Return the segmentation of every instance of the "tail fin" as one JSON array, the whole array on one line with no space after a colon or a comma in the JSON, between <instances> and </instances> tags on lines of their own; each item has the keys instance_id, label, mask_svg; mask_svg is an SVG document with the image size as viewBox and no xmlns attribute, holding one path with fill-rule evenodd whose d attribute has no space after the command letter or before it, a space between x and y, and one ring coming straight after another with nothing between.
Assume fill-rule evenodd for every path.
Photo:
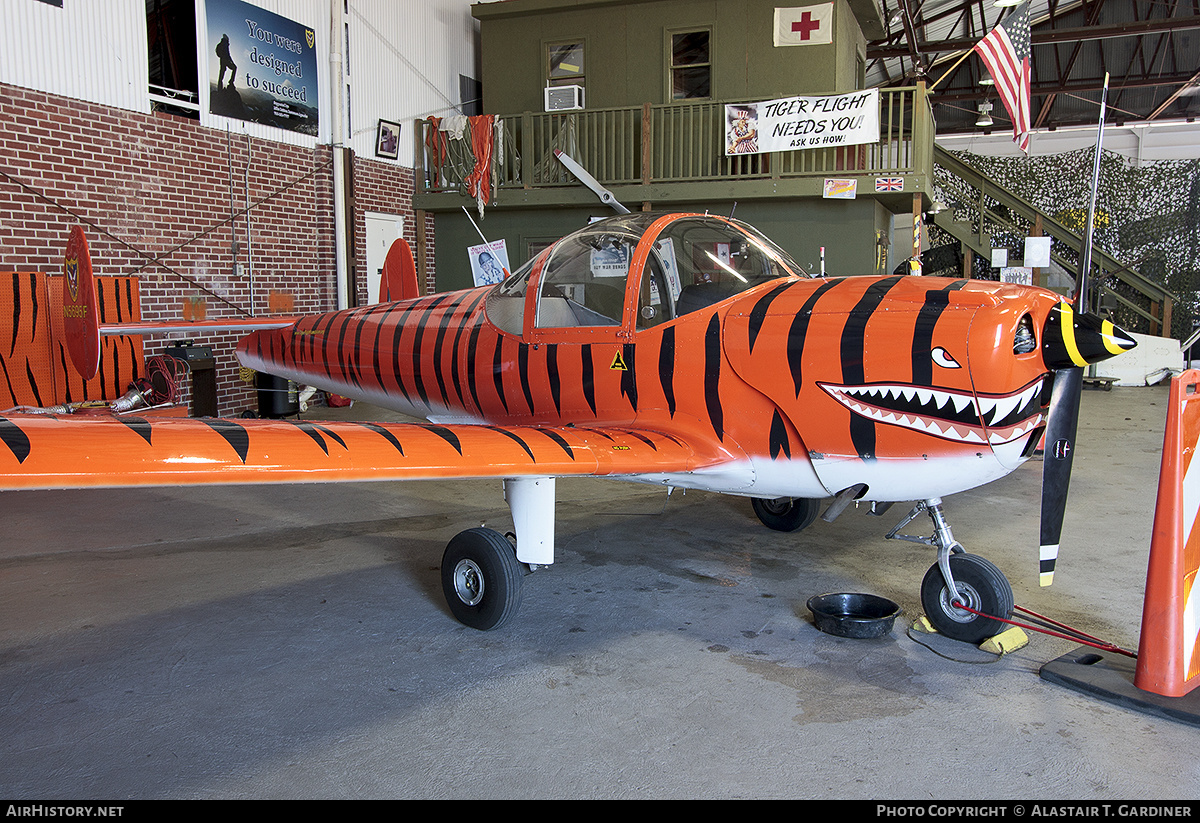
<instances>
[{"instance_id":1,"label":"tail fin","mask_svg":"<svg viewBox=\"0 0 1200 823\"><path fill-rule=\"evenodd\" d=\"M409 244L402 238L398 238L392 244L385 259L380 286L380 302L390 302L418 297L420 295L414 258Z\"/></svg>"},{"instance_id":2,"label":"tail fin","mask_svg":"<svg viewBox=\"0 0 1200 823\"><path fill-rule=\"evenodd\" d=\"M64 330L68 352L74 367L85 380L93 378L98 371L100 355L100 339L98 303L88 243L82 227L76 225L71 231L64 256L63 273L65 279L63 294Z\"/></svg>"}]
</instances>

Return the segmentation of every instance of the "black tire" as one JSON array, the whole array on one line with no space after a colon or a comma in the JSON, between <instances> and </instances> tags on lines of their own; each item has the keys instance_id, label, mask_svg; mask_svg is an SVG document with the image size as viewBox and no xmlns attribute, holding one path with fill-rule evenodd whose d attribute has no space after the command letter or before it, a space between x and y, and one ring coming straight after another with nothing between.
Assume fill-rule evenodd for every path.
<instances>
[{"instance_id":1,"label":"black tire","mask_svg":"<svg viewBox=\"0 0 1200 823\"><path fill-rule=\"evenodd\" d=\"M952 605L950 595L939 566L935 563L927 572L921 585L921 600L926 617L938 632L956 640L977 644L1003 631L1007 624L991 618L1010 618L1014 603L1012 589L1002 572L991 562L977 555L960 553L951 555L949 562L952 576L959 594L966 606L991 617L980 616Z\"/></svg>"},{"instance_id":2,"label":"black tire","mask_svg":"<svg viewBox=\"0 0 1200 823\"><path fill-rule=\"evenodd\" d=\"M812 524L819 513L819 501L815 499L782 497L773 499L759 498L752 498L752 505L756 515L764 525L774 530L788 532L798 531Z\"/></svg>"},{"instance_id":3,"label":"black tire","mask_svg":"<svg viewBox=\"0 0 1200 823\"><path fill-rule=\"evenodd\" d=\"M484 631L500 627L513 617L519 609L522 598L523 569L516 557L513 545L501 533L485 528L474 528L460 533L451 540L444 553L441 568L443 592L451 612L458 621L469 627Z\"/></svg>"}]
</instances>

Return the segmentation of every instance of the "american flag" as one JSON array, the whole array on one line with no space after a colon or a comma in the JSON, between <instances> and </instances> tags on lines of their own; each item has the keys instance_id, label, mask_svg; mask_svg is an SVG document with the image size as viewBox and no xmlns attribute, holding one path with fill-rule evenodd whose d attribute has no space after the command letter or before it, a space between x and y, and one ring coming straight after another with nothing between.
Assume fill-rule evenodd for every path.
<instances>
[{"instance_id":1,"label":"american flag","mask_svg":"<svg viewBox=\"0 0 1200 823\"><path fill-rule=\"evenodd\" d=\"M1026 0L1004 19L982 40L974 48L987 67L996 85L997 90L1013 122L1014 140L1024 152L1028 152L1030 124L1030 93L1031 73L1030 64L1031 42L1029 15L1029 6Z\"/></svg>"}]
</instances>

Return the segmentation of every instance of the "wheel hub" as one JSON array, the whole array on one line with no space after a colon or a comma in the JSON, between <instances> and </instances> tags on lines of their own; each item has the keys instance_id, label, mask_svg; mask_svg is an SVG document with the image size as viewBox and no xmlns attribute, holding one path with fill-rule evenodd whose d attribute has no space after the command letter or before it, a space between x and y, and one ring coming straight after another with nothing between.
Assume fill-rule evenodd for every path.
<instances>
[{"instance_id":1,"label":"wheel hub","mask_svg":"<svg viewBox=\"0 0 1200 823\"><path fill-rule=\"evenodd\" d=\"M769 499L764 500L762 504L765 510L774 515L779 516L786 515L789 511L792 505L792 498L782 497L781 498Z\"/></svg>"},{"instance_id":2,"label":"wheel hub","mask_svg":"<svg viewBox=\"0 0 1200 823\"><path fill-rule=\"evenodd\" d=\"M941 610L945 616L956 622L965 624L977 619L980 616L961 607L963 606L980 612L982 600L978 591L969 585L956 581L957 594L952 594L948 588L943 588L940 597Z\"/></svg>"},{"instance_id":3,"label":"wheel hub","mask_svg":"<svg viewBox=\"0 0 1200 823\"><path fill-rule=\"evenodd\" d=\"M462 603L468 606L475 606L482 600L484 593L484 576L479 566L473 561L469 559L462 559L456 564L453 575L453 585L455 593Z\"/></svg>"}]
</instances>

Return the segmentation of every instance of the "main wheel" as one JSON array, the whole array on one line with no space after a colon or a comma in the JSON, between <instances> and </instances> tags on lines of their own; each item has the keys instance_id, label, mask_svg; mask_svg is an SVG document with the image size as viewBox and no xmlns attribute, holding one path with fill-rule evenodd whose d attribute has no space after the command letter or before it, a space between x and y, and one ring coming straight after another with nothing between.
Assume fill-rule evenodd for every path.
<instances>
[{"instance_id":1,"label":"main wheel","mask_svg":"<svg viewBox=\"0 0 1200 823\"><path fill-rule=\"evenodd\" d=\"M1009 618L1014 606L1012 588L1001 571L991 562L977 555L960 553L951 555L949 562L952 576L958 591L956 598L951 596L939 566L935 563L926 573L921 588L921 600L926 616L937 631L953 639L976 644L1004 630L1006 624L993 618ZM990 617L983 617L959 607L956 602Z\"/></svg>"},{"instance_id":2,"label":"main wheel","mask_svg":"<svg viewBox=\"0 0 1200 823\"><path fill-rule=\"evenodd\" d=\"M812 524L819 512L819 501L815 499L781 497L772 499L760 498L752 498L752 506L756 515L764 525L774 530L787 532L798 531Z\"/></svg>"},{"instance_id":3,"label":"main wheel","mask_svg":"<svg viewBox=\"0 0 1200 823\"><path fill-rule=\"evenodd\" d=\"M518 611L522 597L523 569L516 557L513 545L501 533L485 528L475 528L460 533L451 540L444 553L441 568L441 578L444 595L454 617L466 626L485 631L496 628L507 622Z\"/></svg>"}]
</instances>

